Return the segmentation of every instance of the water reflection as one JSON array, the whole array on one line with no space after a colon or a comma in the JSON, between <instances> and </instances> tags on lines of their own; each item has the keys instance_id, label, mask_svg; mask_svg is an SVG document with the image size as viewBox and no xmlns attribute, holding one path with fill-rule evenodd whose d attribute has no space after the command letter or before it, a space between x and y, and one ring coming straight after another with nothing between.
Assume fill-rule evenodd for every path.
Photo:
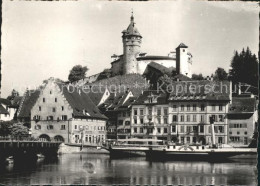
<instances>
[{"instance_id":1,"label":"water reflection","mask_svg":"<svg viewBox=\"0 0 260 186\"><path fill-rule=\"evenodd\" d=\"M256 185L256 179L257 175L256 170L256 160L252 159L247 161L243 160L236 160L227 162L213 163L197 161L186 162L178 161L152 161L148 160L144 157L121 159L110 159L109 155L83 154L66 154L55 160L42 160L32 165L28 162L23 164L13 165L8 165L0 169L0 184L54 184L58 185L63 184L145 184L159 184L163 185L168 184L182 185L199 184L207 185L211 184L218 185L233 185L237 184L244 185Z\"/></svg>"}]
</instances>

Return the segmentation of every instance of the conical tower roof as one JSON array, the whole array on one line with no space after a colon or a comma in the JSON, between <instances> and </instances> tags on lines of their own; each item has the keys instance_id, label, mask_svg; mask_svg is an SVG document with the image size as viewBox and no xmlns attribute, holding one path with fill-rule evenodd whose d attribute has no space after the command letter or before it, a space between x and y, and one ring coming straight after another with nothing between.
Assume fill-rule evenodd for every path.
<instances>
[{"instance_id":1,"label":"conical tower roof","mask_svg":"<svg viewBox=\"0 0 260 186\"><path fill-rule=\"evenodd\" d=\"M138 36L142 37L137 28L135 25L133 13L133 11L130 19L130 23L126 31L125 29L122 33L127 36Z\"/></svg>"}]
</instances>

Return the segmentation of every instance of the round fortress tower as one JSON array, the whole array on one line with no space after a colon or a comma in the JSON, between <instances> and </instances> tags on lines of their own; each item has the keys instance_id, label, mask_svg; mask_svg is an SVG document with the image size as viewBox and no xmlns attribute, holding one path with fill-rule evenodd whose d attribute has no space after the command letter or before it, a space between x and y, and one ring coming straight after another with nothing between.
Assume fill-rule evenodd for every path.
<instances>
[{"instance_id":1,"label":"round fortress tower","mask_svg":"<svg viewBox=\"0 0 260 186\"><path fill-rule=\"evenodd\" d=\"M130 23L127 29L122 32L123 33L122 37L123 45L123 74L126 74L137 73L137 61L136 57L138 53L140 53L141 44L142 40L142 37L137 29L135 25L133 14L133 11L131 16Z\"/></svg>"}]
</instances>

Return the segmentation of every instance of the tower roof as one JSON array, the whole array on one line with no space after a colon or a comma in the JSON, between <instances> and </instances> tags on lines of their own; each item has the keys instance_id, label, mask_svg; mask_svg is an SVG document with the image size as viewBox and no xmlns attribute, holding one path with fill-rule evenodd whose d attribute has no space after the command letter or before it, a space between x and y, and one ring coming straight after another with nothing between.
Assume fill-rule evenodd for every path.
<instances>
[{"instance_id":1,"label":"tower roof","mask_svg":"<svg viewBox=\"0 0 260 186\"><path fill-rule=\"evenodd\" d=\"M138 36L142 37L137 28L135 25L133 13L133 11L130 19L130 23L127 29L122 31L123 35L134 36L132 35L137 36Z\"/></svg>"},{"instance_id":2,"label":"tower roof","mask_svg":"<svg viewBox=\"0 0 260 186\"><path fill-rule=\"evenodd\" d=\"M176 48L187 48L189 47L184 44L184 43L180 43L180 45Z\"/></svg>"}]
</instances>

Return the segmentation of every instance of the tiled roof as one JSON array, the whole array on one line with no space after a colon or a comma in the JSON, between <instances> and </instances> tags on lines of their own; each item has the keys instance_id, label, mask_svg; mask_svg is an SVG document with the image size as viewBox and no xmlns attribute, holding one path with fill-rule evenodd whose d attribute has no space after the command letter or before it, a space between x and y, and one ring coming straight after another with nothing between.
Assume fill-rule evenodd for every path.
<instances>
[{"instance_id":1,"label":"tiled roof","mask_svg":"<svg viewBox=\"0 0 260 186\"><path fill-rule=\"evenodd\" d=\"M31 110L34 105L39 97L40 93L40 90L28 90L24 95L21 101L18 111L17 117L20 118L30 118L30 116Z\"/></svg>"},{"instance_id":2,"label":"tiled roof","mask_svg":"<svg viewBox=\"0 0 260 186\"><path fill-rule=\"evenodd\" d=\"M174 75L173 80L176 81L176 80L183 81L191 81L191 78L188 77L182 74L179 74L175 76Z\"/></svg>"},{"instance_id":3,"label":"tiled roof","mask_svg":"<svg viewBox=\"0 0 260 186\"><path fill-rule=\"evenodd\" d=\"M180 45L176 48L187 48L189 47L184 44L184 43L180 43Z\"/></svg>"},{"instance_id":4,"label":"tiled roof","mask_svg":"<svg viewBox=\"0 0 260 186\"><path fill-rule=\"evenodd\" d=\"M78 91L72 91L75 90L72 86L62 86L62 84L58 84L63 93L63 94L70 105L73 109L73 116L75 117L94 118L98 119L102 119L106 120L108 118L102 114L101 114L99 110L95 104L90 98L88 94L81 89L83 88L79 88Z\"/></svg>"},{"instance_id":5,"label":"tiled roof","mask_svg":"<svg viewBox=\"0 0 260 186\"><path fill-rule=\"evenodd\" d=\"M223 101L229 101L230 99L230 82L226 81L211 81L204 80L200 81L188 81L172 82L170 88L172 88L170 95L169 100L180 101L185 101L196 100L201 101L199 100L218 101L216 100Z\"/></svg>"},{"instance_id":6,"label":"tiled roof","mask_svg":"<svg viewBox=\"0 0 260 186\"><path fill-rule=\"evenodd\" d=\"M134 19L133 15L131 18L131 21L126 31L125 29L123 32L124 35L126 35L133 36L131 35L137 36L141 36L142 37L135 25Z\"/></svg>"},{"instance_id":7,"label":"tiled roof","mask_svg":"<svg viewBox=\"0 0 260 186\"><path fill-rule=\"evenodd\" d=\"M144 91L143 94L141 94L133 104L133 105L152 104L167 104L168 102L168 98L167 94L163 92L159 92L155 90L146 90L148 91ZM150 103L147 102L149 98L153 98L154 102Z\"/></svg>"},{"instance_id":8,"label":"tiled roof","mask_svg":"<svg viewBox=\"0 0 260 186\"><path fill-rule=\"evenodd\" d=\"M233 97L232 99L232 103L229 108L229 112L230 114L235 113L240 113L238 114L245 113L253 113L255 111L256 105L256 100L255 98L243 97Z\"/></svg>"},{"instance_id":9,"label":"tiled roof","mask_svg":"<svg viewBox=\"0 0 260 186\"><path fill-rule=\"evenodd\" d=\"M0 103L0 114L9 114L9 113Z\"/></svg>"},{"instance_id":10,"label":"tiled roof","mask_svg":"<svg viewBox=\"0 0 260 186\"><path fill-rule=\"evenodd\" d=\"M168 68L162 65L155 62L152 62L148 64L148 69L149 67L155 69L159 71L163 74L167 74L167 75L171 76L173 71L176 71L176 69L172 67L170 68Z\"/></svg>"}]
</instances>

